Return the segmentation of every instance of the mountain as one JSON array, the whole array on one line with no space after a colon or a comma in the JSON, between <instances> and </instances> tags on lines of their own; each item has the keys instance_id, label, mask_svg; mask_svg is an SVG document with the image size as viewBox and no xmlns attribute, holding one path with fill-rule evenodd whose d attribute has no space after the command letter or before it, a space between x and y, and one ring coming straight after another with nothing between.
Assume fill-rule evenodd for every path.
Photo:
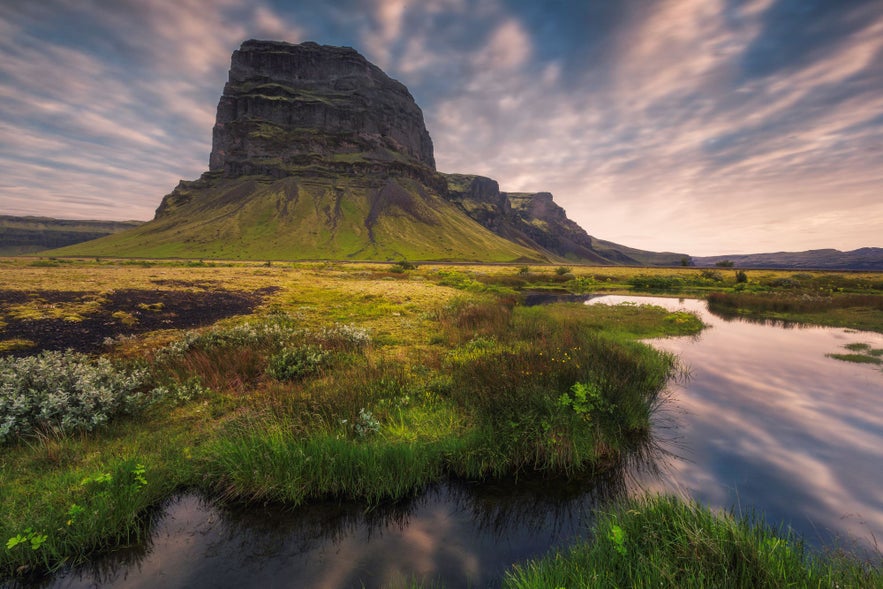
<instances>
[{"instance_id":1,"label":"mountain","mask_svg":"<svg viewBox=\"0 0 883 589\"><path fill-rule=\"evenodd\" d=\"M42 217L0 215L0 255L4 256L34 253L91 240L136 227L142 223L138 221L67 220Z\"/></svg>"},{"instance_id":2,"label":"mountain","mask_svg":"<svg viewBox=\"0 0 883 589\"><path fill-rule=\"evenodd\" d=\"M531 193L511 193L501 192L497 181L481 176L457 174L444 174L448 184L448 198L462 209L469 216L496 234L514 242L541 252L552 258L556 257L586 263L606 265L679 265L685 254L649 252L628 247L595 238L566 216L565 210L555 203L551 194L547 192Z\"/></svg>"},{"instance_id":3,"label":"mountain","mask_svg":"<svg viewBox=\"0 0 883 589\"><path fill-rule=\"evenodd\" d=\"M218 105L208 172L195 181L183 181L163 199L153 220L132 230L54 252L62 255L279 259L438 260L501 262L583 262L605 264L669 263L683 254L659 255L596 240L569 219L548 193L503 194L495 181L475 176L443 175L436 170L432 143L420 110L405 86L391 78L351 48L249 40L233 53L228 79Z\"/></svg>"},{"instance_id":4,"label":"mountain","mask_svg":"<svg viewBox=\"0 0 883 589\"><path fill-rule=\"evenodd\" d=\"M722 262L732 262L734 267L741 268L815 269L822 270L852 270L883 271L883 248L875 247L867 247L845 252L834 249L822 249L799 252L785 252L698 257L692 257L694 265L702 267L713 266Z\"/></svg>"}]
</instances>

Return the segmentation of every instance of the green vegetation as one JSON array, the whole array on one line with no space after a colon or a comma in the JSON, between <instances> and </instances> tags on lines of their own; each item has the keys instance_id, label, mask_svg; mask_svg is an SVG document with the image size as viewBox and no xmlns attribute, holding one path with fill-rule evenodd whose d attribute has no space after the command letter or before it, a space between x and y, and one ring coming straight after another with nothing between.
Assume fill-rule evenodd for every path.
<instances>
[{"instance_id":1,"label":"green vegetation","mask_svg":"<svg viewBox=\"0 0 883 589\"><path fill-rule=\"evenodd\" d=\"M292 505L327 498L356 499L370 505L415 494L430 483L450 476L475 480L532 471L565 477L582 476L610 468L646 437L656 397L674 368L674 358L636 340L653 335L696 333L703 325L693 316L645 306L610 307L563 304L529 308L518 305L514 289L504 285L518 269L441 268L398 264L399 274L377 265L196 265L186 264L112 265L92 261L71 263L62 276L57 268L11 263L23 292L70 291L64 309L14 296L0 310L5 318L26 314L30 321L56 321L75 307L84 318L103 304L100 294L123 282L130 288L218 288L235 285L240 289L280 288L255 315L227 320L200 330L159 332L113 340L106 355L94 359L74 352L3 359L3 402L4 446L0 461L0 538L10 546L0 549L0 573L10 575L78 562L92 553L139 539L152 507L180 488L195 488L226 500L277 501ZM563 287L575 278L551 267L524 278ZM170 311L145 302L148 313Z\"/></svg>"},{"instance_id":2,"label":"green vegetation","mask_svg":"<svg viewBox=\"0 0 883 589\"><path fill-rule=\"evenodd\" d=\"M467 260L487 262L511 262L521 259L544 261L542 254L498 236L464 214L453 204L415 180L399 178L384 187L366 179L327 170L323 173L317 170L313 175L275 180L258 176L226 179L205 175L198 181L181 184L164 202L158 218L129 231L55 250L52 255L75 256L105 256L258 260L355 259L385 261L402 260ZM336 158L341 160L360 161L359 153ZM258 127L255 132L268 134L267 125Z\"/></svg>"},{"instance_id":3,"label":"green vegetation","mask_svg":"<svg viewBox=\"0 0 883 589\"><path fill-rule=\"evenodd\" d=\"M628 587L773 589L783 587L883 587L883 569L842 555L819 556L808 551L800 540L789 533L773 529L756 519L714 513L706 508L669 497L654 497L629 501L599 515L591 531L591 539L541 559L517 565L507 575L504 586L511 589L562 587L586 587L609 588Z\"/></svg>"},{"instance_id":4,"label":"green vegetation","mask_svg":"<svg viewBox=\"0 0 883 589\"><path fill-rule=\"evenodd\" d=\"M842 327L883 333L883 295L879 294L816 293L798 292L769 291L761 293L713 293L708 296L710 310L725 316L744 316Z\"/></svg>"},{"instance_id":5,"label":"green vegetation","mask_svg":"<svg viewBox=\"0 0 883 589\"><path fill-rule=\"evenodd\" d=\"M851 362L878 365L883 365L883 349L878 348L874 348L870 345L865 343L851 343L843 346L852 353L847 354L839 353L835 353L827 354L827 356L838 360Z\"/></svg>"},{"instance_id":6,"label":"green vegetation","mask_svg":"<svg viewBox=\"0 0 883 589\"><path fill-rule=\"evenodd\" d=\"M41 217L21 217L0 215L0 255L18 255L32 253L82 242L136 227L141 222L133 221L120 222L106 221L64 220ZM59 265L57 260L41 260L40 264Z\"/></svg>"},{"instance_id":7,"label":"green vegetation","mask_svg":"<svg viewBox=\"0 0 883 589\"><path fill-rule=\"evenodd\" d=\"M356 499L370 505L420 492L429 483L449 477L477 479L535 471L563 477L585 477L614 465L645 439L656 396L674 369L674 358L637 341L651 337L697 333L703 326L694 315L650 306L558 304L529 308L518 304L520 291L575 292L627 292L637 287L636 276L657 277L695 293L721 291L740 296L778 296L810 287L832 291L818 297L877 304L879 275L750 273L741 293L733 271L570 267L565 274L553 266L449 266L323 262L307 264L167 261L118 262L65 260L64 267L30 266L28 260L0 260L0 271L15 274L0 310L0 330L13 321L63 321L75 315L88 324L118 285L148 292L124 311L146 317L175 310L157 304L159 288L195 292L276 288L254 315L231 318L200 330L167 330L113 338L100 358L61 353L3 360L4 390L41 393L6 404L0 422L6 424L0 466L0 574L6 576L79 562L96 552L137 540L144 533L150 510L178 490L190 488L235 501L277 501L292 505L328 498ZM632 529L619 522L624 534L612 539L633 555ZM879 350L853 343L848 352L879 359ZM29 363L52 365L42 382Z\"/></svg>"}]
</instances>

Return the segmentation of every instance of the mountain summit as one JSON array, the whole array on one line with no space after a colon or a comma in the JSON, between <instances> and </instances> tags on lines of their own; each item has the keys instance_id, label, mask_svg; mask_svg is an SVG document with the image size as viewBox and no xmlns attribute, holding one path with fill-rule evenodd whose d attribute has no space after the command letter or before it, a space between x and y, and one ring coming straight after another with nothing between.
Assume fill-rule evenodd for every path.
<instances>
[{"instance_id":1,"label":"mountain summit","mask_svg":"<svg viewBox=\"0 0 883 589\"><path fill-rule=\"evenodd\" d=\"M424 124L423 115L405 86L389 77L353 49L318 45L310 42L296 45L286 43L250 40L233 53L228 82L218 105L209 171L223 171L228 177L254 174L287 175L291 168L331 156L355 155L380 161L409 161L435 169L432 142Z\"/></svg>"},{"instance_id":2,"label":"mountain summit","mask_svg":"<svg viewBox=\"0 0 883 589\"><path fill-rule=\"evenodd\" d=\"M618 264L675 264L682 254L655 254L595 240L566 216L548 193L503 194L495 181L478 176L444 175L436 171L432 143L420 109L405 86L394 80L351 48L250 40L233 53L229 77L218 105L208 172L195 181L183 181L161 201L154 220L129 231L59 250L57 254L248 259L448 260L498 262L580 262Z\"/></svg>"}]
</instances>

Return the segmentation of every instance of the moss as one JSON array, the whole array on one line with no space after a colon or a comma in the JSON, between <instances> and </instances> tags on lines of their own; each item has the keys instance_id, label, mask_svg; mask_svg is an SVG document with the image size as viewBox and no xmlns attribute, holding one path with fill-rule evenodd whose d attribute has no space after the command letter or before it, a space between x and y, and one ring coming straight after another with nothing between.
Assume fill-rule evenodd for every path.
<instances>
[{"instance_id":1,"label":"moss","mask_svg":"<svg viewBox=\"0 0 883 589\"><path fill-rule=\"evenodd\" d=\"M34 347L34 342L28 340L15 338L17 339L10 339L0 340L0 353L4 353L9 352L28 349Z\"/></svg>"}]
</instances>

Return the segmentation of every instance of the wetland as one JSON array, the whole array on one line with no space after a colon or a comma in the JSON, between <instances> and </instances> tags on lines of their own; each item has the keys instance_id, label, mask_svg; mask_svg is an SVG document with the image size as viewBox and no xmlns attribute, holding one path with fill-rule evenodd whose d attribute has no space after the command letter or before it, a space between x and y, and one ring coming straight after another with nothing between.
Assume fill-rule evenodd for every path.
<instances>
[{"instance_id":1,"label":"wetland","mask_svg":"<svg viewBox=\"0 0 883 589\"><path fill-rule=\"evenodd\" d=\"M861 343L870 351L881 348L880 334L753 323L711 315L702 301L672 299L571 302L526 306L521 291L532 286L561 295L635 291L628 275L605 269L529 269L506 267L424 267L403 271L371 264L234 265L205 267L74 264L64 266L64 291L81 293L51 304L57 269L16 264L18 299L2 308L8 326L29 300L47 321L65 304L112 297L118 283L145 293L130 309L114 308L141 319L158 292L233 292L248 305L226 319L210 317L200 324L151 326L104 336L101 358L144 377L132 391L148 399L136 412L121 411L94 428L69 430L38 420L7 439L3 460L3 537L23 539L5 552L4 571L37 586L140 586L162 582L171 586L209 586L218 578L236 579L237 586L305 581L309 586L532 585L509 570L518 561L529 571L548 550L564 551L588 537L600 511L659 492L716 509L759 510L773 523L784 522L815 550L848 546L860 563L876 557L868 539L880 529L879 479L880 414L874 406L883 375L875 365L847 363L830 356ZM850 276L861 285L875 278Z\"/></svg>"}]
</instances>

